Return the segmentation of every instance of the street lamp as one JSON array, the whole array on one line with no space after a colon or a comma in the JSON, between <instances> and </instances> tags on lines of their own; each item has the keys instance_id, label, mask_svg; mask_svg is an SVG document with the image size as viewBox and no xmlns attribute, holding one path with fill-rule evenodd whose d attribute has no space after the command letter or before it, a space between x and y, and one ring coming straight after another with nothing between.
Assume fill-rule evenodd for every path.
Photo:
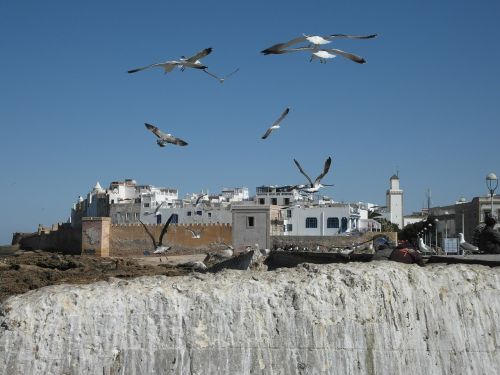
<instances>
[{"instance_id":1,"label":"street lamp","mask_svg":"<svg viewBox=\"0 0 500 375\"><path fill-rule=\"evenodd\" d=\"M427 229L429 228L425 227L423 229L423 238L424 244L426 244L427 238Z\"/></svg>"},{"instance_id":2,"label":"street lamp","mask_svg":"<svg viewBox=\"0 0 500 375\"><path fill-rule=\"evenodd\" d=\"M429 241L429 246L432 247L432 230L431 232L432 227L432 223L429 223L428 225Z\"/></svg>"},{"instance_id":3,"label":"street lamp","mask_svg":"<svg viewBox=\"0 0 500 375\"><path fill-rule=\"evenodd\" d=\"M448 218L449 212L447 211L444 212L445 216L445 239L447 239L448 232L447 225Z\"/></svg>"},{"instance_id":4,"label":"street lamp","mask_svg":"<svg viewBox=\"0 0 500 375\"><path fill-rule=\"evenodd\" d=\"M497 176L493 173L489 173L486 177L486 183L488 188L490 192L491 202L491 211L490 216L493 217L493 201L494 193L496 189L498 186L498 180Z\"/></svg>"},{"instance_id":5,"label":"street lamp","mask_svg":"<svg viewBox=\"0 0 500 375\"><path fill-rule=\"evenodd\" d=\"M437 254L438 243L437 224L439 220L436 218L434 219L435 227L435 246L436 252Z\"/></svg>"}]
</instances>

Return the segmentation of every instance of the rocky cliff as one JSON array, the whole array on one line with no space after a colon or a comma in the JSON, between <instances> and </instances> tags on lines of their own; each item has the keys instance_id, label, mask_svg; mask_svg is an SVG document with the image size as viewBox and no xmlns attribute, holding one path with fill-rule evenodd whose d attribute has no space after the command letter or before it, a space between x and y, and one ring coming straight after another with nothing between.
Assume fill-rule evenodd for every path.
<instances>
[{"instance_id":1,"label":"rocky cliff","mask_svg":"<svg viewBox=\"0 0 500 375\"><path fill-rule=\"evenodd\" d=\"M500 374L500 269L471 265L434 265L423 268L389 262L321 265L304 265L297 268L274 271L226 271L216 274L199 274L181 277L145 277L127 281L115 279L90 285L48 287L6 300L0 310L0 374L327 374Z\"/></svg>"}]
</instances>

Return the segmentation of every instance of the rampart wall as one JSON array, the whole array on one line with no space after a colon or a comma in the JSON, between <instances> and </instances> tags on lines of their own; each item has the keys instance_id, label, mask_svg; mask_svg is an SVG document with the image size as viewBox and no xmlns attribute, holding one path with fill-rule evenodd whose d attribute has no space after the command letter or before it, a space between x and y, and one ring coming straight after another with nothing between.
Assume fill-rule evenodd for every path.
<instances>
[{"instance_id":1,"label":"rampart wall","mask_svg":"<svg viewBox=\"0 0 500 375\"><path fill-rule=\"evenodd\" d=\"M168 253L194 253L208 249L216 243L220 243L231 244L232 238L232 227L228 224L183 224L175 225L171 224L168 228L168 231L163 240L163 245L173 247ZM110 256L126 257L127 256L142 256L146 250L151 253L154 251L153 242L141 224L122 224L120 225L111 225L110 229L109 242ZM157 242L164 224L146 226ZM191 229L196 232L201 231L200 238L193 238L192 233L187 229Z\"/></svg>"},{"instance_id":2,"label":"rampart wall","mask_svg":"<svg viewBox=\"0 0 500 375\"><path fill-rule=\"evenodd\" d=\"M81 250L81 241L82 239L81 228L74 228L67 224L63 224L61 225L55 225L50 229L44 228L35 233L18 235L14 234L14 238L19 244L21 249L28 250L34 250L39 249L47 251L55 251L67 254L80 254Z\"/></svg>"}]
</instances>

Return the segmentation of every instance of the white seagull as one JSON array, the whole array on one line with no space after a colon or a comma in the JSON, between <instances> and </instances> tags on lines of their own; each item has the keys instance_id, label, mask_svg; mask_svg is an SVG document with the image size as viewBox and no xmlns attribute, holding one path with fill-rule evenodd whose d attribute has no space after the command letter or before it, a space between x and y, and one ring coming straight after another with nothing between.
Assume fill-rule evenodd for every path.
<instances>
[{"instance_id":1,"label":"white seagull","mask_svg":"<svg viewBox=\"0 0 500 375\"><path fill-rule=\"evenodd\" d=\"M196 230L188 228L185 228L185 230L190 232L192 234L192 238L196 239L200 239L201 238L201 234L203 231L203 229Z\"/></svg>"},{"instance_id":2,"label":"white seagull","mask_svg":"<svg viewBox=\"0 0 500 375\"><path fill-rule=\"evenodd\" d=\"M171 215L163 227L157 244L156 240L149 230L145 224L140 220L139 220L143 226L153 243L153 245L155 249L154 254L160 254L164 253L170 249L172 247L168 246L163 246L163 244L162 244L164 236L167 232L168 227L172 220L175 214L171 214Z\"/></svg>"},{"instance_id":3,"label":"white seagull","mask_svg":"<svg viewBox=\"0 0 500 375\"><path fill-rule=\"evenodd\" d=\"M225 80L233 75L239 71L239 67L232 72L223 77L220 77L210 72L205 69L202 71L214 78L218 80L221 84L224 83Z\"/></svg>"},{"instance_id":4,"label":"white seagull","mask_svg":"<svg viewBox=\"0 0 500 375\"><path fill-rule=\"evenodd\" d=\"M309 182L309 185L301 185L295 186L299 189L308 193L313 193L318 192L320 188L328 186L334 186L330 184L321 184L321 179L328 173L331 163L331 157L328 157L325 162L323 172L318 176L314 182L311 179L304 171L298 161L295 158L294 161L300 172L306 177Z\"/></svg>"},{"instance_id":5,"label":"white seagull","mask_svg":"<svg viewBox=\"0 0 500 375\"><path fill-rule=\"evenodd\" d=\"M419 237L418 240L418 247L421 252L425 254L434 253L434 250L425 244L422 237Z\"/></svg>"},{"instance_id":6,"label":"white seagull","mask_svg":"<svg viewBox=\"0 0 500 375\"><path fill-rule=\"evenodd\" d=\"M147 123L145 123L145 127L153 133L159 139L156 141L159 147L165 147L167 143L176 144L174 145L185 146L189 144L181 139L175 137L168 133L165 133L155 126Z\"/></svg>"},{"instance_id":7,"label":"white seagull","mask_svg":"<svg viewBox=\"0 0 500 375\"><path fill-rule=\"evenodd\" d=\"M183 72L186 68L205 69L208 67L203 65L200 60L208 55L212 52L213 48L207 48L200 51L196 54L188 58L183 56L178 60L173 60L167 61L160 63L156 63L152 64L142 67L134 69L128 71L128 73L133 73L147 69L155 67L162 67L165 74L172 71L175 67L179 67Z\"/></svg>"},{"instance_id":8,"label":"white seagull","mask_svg":"<svg viewBox=\"0 0 500 375\"><path fill-rule=\"evenodd\" d=\"M288 115L290 108L286 108L277 120L273 123L271 127L267 129L266 133L260 138L265 139L273 132L273 131L280 128L280 124L287 115Z\"/></svg>"},{"instance_id":9,"label":"white seagull","mask_svg":"<svg viewBox=\"0 0 500 375\"><path fill-rule=\"evenodd\" d=\"M362 39L370 39L376 37L377 34L363 36L359 36L342 34L335 34L324 36L318 36L314 35L310 36L305 34L301 37L296 38L284 43L279 43L261 51L261 53L265 55L272 54L281 54L293 52L308 51L312 53L310 61L316 59L320 59L320 62L326 62L326 59L333 58L339 55L361 64L367 63L365 59L359 56L337 49L325 49L321 46L329 43L334 39L339 38ZM309 42L309 45L295 48L289 48L287 47L303 42Z\"/></svg>"},{"instance_id":10,"label":"white seagull","mask_svg":"<svg viewBox=\"0 0 500 375\"><path fill-rule=\"evenodd\" d=\"M465 241L463 233L458 233L459 239L459 244L463 254L466 255L466 254L477 253L479 252L479 248Z\"/></svg>"}]
</instances>

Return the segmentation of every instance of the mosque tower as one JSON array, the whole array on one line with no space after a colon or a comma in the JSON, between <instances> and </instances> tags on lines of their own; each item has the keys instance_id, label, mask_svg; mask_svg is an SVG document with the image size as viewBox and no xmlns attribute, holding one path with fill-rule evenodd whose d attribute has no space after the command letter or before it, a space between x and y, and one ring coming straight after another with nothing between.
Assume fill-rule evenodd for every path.
<instances>
[{"instance_id":1,"label":"mosque tower","mask_svg":"<svg viewBox=\"0 0 500 375\"><path fill-rule=\"evenodd\" d=\"M390 213L390 222L398 225L401 230L403 227L403 190L400 190L398 173L390 177L390 189L386 193L386 204L388 209Z\"/></svg>"}]
</instances>

